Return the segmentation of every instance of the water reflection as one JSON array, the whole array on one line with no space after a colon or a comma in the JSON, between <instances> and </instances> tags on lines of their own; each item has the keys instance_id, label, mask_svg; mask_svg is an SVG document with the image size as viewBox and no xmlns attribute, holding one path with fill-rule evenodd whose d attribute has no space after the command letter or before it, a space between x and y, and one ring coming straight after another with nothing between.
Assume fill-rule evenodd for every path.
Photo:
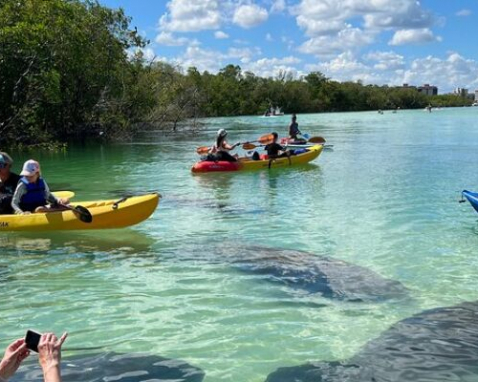
<instances>
[{"instance_id":1,"label":"water reflection","mask_svg":"<svg viewBox=\"0 0 478 382\"><path fill-rule=\"evenodd\" d=\"M151 237L139 231L128 229L123 230L114 230L87 232L75 232L73 235L71 232L39 233L11 233L7 236L0 236L0 247L9 250L13 250L20 253L25 252L37 253L48 252L63 250L68 253L81 252L106 252L110 253L117 252L128 252L132 254L137 254L149 252L152 246L156 241Z\"/></svg>"},{"instance_id":2,"label":"water reflection","mask_svg":"<svg viewBox=\"0 0 478 382\"><path fill-rule=\"evenodd\" d=\"M180 360L170 359L155 355L139 354L127 354L108 353L86 356L78 356L71 358L64 358L62 361L62 378L63 382L85 382L108 381L135 382L159 381L170 382L174 381L193 382L199 382L203 381L205 373L200 369L185 362ZM11 379L12 382L19 381L43 382L43 374L41 369L37 363L30 362L19 370L15 376Z\"/></svg>"}]
</instances>

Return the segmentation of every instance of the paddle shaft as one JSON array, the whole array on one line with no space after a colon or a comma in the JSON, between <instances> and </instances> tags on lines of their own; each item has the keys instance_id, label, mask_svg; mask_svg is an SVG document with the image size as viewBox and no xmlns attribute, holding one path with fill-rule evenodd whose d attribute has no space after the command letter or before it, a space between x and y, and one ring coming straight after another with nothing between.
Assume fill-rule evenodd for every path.
<instances>
[{"instance_id":1,"label":"paddle shaft","mask_svg":"<svg viewBox=\"0 0 478 382\"><path fill-rule=\"evenodd\" d=\"M273 135L271 134L267 134L260 137L256 140L254 141L250 141L242 143L238 143L233 146L238 146L242 144L245 144L255 142L259 142L264 144L267 143L271 142L273 139ZM199 154L208 154L211 148L207 146L197 147L196 152Z\"/></svg>"}]
</instances>

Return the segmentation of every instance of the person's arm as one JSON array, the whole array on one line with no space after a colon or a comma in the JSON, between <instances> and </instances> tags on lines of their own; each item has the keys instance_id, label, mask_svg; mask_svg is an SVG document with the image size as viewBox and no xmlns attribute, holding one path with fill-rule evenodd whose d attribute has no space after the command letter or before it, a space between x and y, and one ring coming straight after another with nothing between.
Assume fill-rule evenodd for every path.
<instances>
[{"instance_id":1,"label":"person's arm","mask_svg":"<svg viewBox=\"0 0 478 382\"><path fill-rule=\"evenodd\" d=\"M43 180L45 189L44 194L45 199L50 203L53 204L58 204L62 202L56 197L56 196L51 193L49 187L46 182L47 181Z\"/></svg>"},{"instance_id":2,"label":"person's arm","mask_svg":"<svg viewBox=\"0 0 478 382\"><path fill-rule=\"evenodd\" d=\"M11 205L13 209L15 214L22 214L24 213L20 207L21 198L24 196L27 191L25 184L24 184L20 182L17 186L12 199Z\"/></svg>"},{"instance_id":3,"label":"person's arm","mask_svg":"<svg viewBox=\"0 0 478 382\"><path fill-rule=\"evenodd\" d=\"M7 347L3 358L0 363L0 382L7 382L9 378L13 376L16 371L25 358L27 358L30 352L26 347L24 339L17 339Z\"/></svg>"},{"instance_id":4,"label":"person's arm","mask_svg":"<svg viewBox=\"0 0 478 382\"><path fill-rule=\"evenodd\" d=\"M59 340L53 333L45 333L41 336L38 347L39 358L39 362L42 368L44 377L44 382L61 382L61 369L60 365L61 359L61 347L67 336L66 331Z\"/></svg>"},{"instance_id":5,"label":"person's arm","mask_svg":"<svg viewBox=\"0 0 478 382\"><path fill-rule=\"evenodd\" d=\"M223 148L227 150L232 150L238 146L239 144L240 146L240 142L237 143L233 145L228 144L225 140L223 143Z\"/></svg>"}]
</instances>

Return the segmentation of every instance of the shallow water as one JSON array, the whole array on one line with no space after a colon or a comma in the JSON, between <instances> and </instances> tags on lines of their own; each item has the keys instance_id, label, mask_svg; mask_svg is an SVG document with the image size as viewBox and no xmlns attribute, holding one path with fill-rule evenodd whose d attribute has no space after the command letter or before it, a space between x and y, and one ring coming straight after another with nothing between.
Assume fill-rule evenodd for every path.
<instances>
[{"instance_id":1,"label":"shallow water","mask_svg":"<svg viewBox=\"0 0 478 382\"><path fill-rule=\"evenodd\" d=\"M65 154L38 154L45 178L52 188L75 190L78 200L120 197L128 191L157 190L164 196L151 219L133 228L117 231L32 234L10 233L0 235L0 286L1 290L0 343L3 349L10 339L22 336L27 328L70 332L64 356L101 351L123 353L148 352L164 357L183 360L205 371L205 381L262 381L278 367L299 365L308 361L339 360L352 357L368 340L376 337L394 323L424 309L478 300L476 247L478 240L478 217L468 203L457 203L462 189L478 190L478 108L455 108L431 112L413 111L379 114L374 112L298 115L301 131L325 137L335 148L323 152L312 164L296 168L248 173L191 175L190 168L197 156L192 148L211 143L218 128L227 128L231 142L249 140L274 130L284 133L290 117L243 117L206 120L206 130L193 136L183 135L170 140L153 133L130 144L70 148ZM408 299L355 303L295 290L285 285L267 282L262 275L239 271L217 253L237 252L243 245L302 250L364 267L383 277L401 282L411 293ZM15 153L17 170L28 156Z\"/></svg>"}]
</instances>

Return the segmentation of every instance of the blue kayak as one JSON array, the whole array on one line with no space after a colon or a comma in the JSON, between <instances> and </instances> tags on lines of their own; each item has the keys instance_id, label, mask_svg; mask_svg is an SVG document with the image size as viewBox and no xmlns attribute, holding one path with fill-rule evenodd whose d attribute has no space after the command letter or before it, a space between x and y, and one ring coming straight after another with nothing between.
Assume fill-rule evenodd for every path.
<instances>
[{"instance_id":1,"label":"blue kayak","mask_svg":"<svg viewBox=\"0 0 478 382\"><path fill-rule=\"evenodd\" d=\"M477 213L478 211L478 193L476 192L472 192L467 190L463 190L462 193L462 194L470 203L475 210Z\"/></svg>"}]
</instances>

